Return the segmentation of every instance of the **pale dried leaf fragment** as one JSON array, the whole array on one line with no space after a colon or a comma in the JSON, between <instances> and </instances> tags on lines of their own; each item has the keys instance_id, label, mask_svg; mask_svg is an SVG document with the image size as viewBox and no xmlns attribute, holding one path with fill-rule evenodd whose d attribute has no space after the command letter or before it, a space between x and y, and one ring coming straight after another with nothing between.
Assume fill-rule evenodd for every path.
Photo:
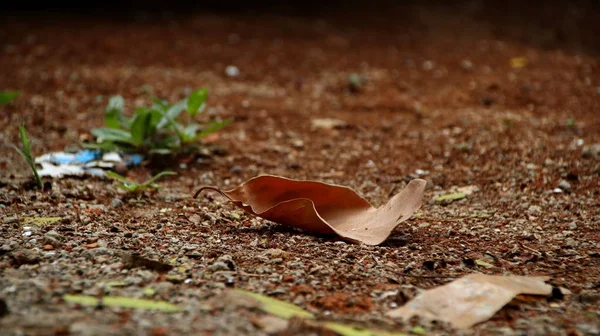
<instances>
[{"instance_id":1,"label":"pale dried leaf fragment","mask_svg":"<svg viewBox=\"0 0 600 336\"><path fill-rule=\"evenodd\" d=\"M404 333L389 332L380 330L369 329L356 327L351 325L347 325L339 323L333 322L324 322L323 326L341 336L408 336L408 334Z\"/></svg>"},{"instance_id":2,"label":"pale dried leaf fragment","mask_svg":"<svg viewBox=\"0 0 600 336\"><path fill-rule=\"evenodd\" d=\"M465 194L466 196L470 196L472 194L478 191L479 191L479 187L474 185L466 185L468 186L458 187L456 190L457 192Z\"/></svg>"},{"instance_id":3,"label":"pale dried leaf fragment","mask_svg":"<svg viewBox=\"0 0 600 336\"><path fill-rule=\"evenodd\" d=\"M471 274L445 285L425 291L401 307L388 312L388 316L399 318L408 319L416 315L433 320L440 320L448 322L457 328L468 328L478 323L486 321L517 295L524 294L549 296L553 287L544 282L549 277L504 276L495 276L480 274Z\"/></svg>"},{"instance_id":4,"label":"pale dried leaf fragment","mask_svg":"<svg viewBox=\"0 0 600 336\"><path fill-rule=\"evenodd\" d=\"M101 298L84 295L75 295L65 294L62 299L68 302L85 306L99 306L129 308L133 309L154 310L169 313L181 311L181 308L171 303L164 301L158 301L118 296L105 296Z\"/></svg>"},{"instance_id":5,"label":"pale dried leaf fragment","mask_svg":"<svg viewBox=\"0 0 600 336\"><path fill-rule=\"evenodd\" d=\"M23 217L23 225L26 226L34 225L40 227L57 223L59 221L63 218L61 217Z\"/></svg>"},{"instance_id":6,"label":"pale dried leaf fragment","mask_svg":"<svg viewBox=\"0 0 600 336\"><path fill-rule=\"evenodd\" d=\"M316 118L311 120L311 126L313 130L316 129L328 129L341 128L347 126L347 123L344 121L339 119L329 118Z\"/></svg>"},{"instance_id":7,"label":"pale dried leaf fragment","mask_svg":"<svg viewBox=\"0 0 600 336\"><path fill-rule=\"evenodd\" d=\"M289 324L288 320L280 317L269 315L264 315L255 320L255 323L261 330L270 335L282 332L288 328Z\"/></svg>"},{"instance_id":8,"label":"pale dried leaf fragment","mask_svg":"<svg viewBox=\"0 0 600 336\"><path fill-rule=\"evenodd\" d=\"M439 196L435 198L434 199L435 202L441 204L448 204L458 200L460 200L467 197L468 196L464 193L460 192L454 192L456 193L447 194Z\"/></svg>"},{"instance_id":9,"label":"pale dried leaf fragment","mask_svg":"<svg viewBox=\"0 0 600 336\"><path fill-rule=\"evenodd\" d=\"M414 179L399 193L393 197L383 206L375 208L353 190L347 187L314 181L296 180L270 175L261 175L245 182L233 190L223 191L215 187L202 187L194 197L204 190L208 189L217 191L241 208L250 213L274 222L312 232L324 234L336 234L349 241L377 245L385 241L399 224L410 218L420 207L427 181L420 179Z\"/></svg>"},{"instance_id":10,"label":"pale dried leaf fragment","mask_svg":"<svg viewBox=\"0 0 600 336\"><path fill-rule=\"evenodd\" d=\"M314 315L295 305L270 297L263 295L240 289L234 289L228 294L234 293L233 298L237 295L248 297L259 303L258 307L265 312L281 318L288 319L294 316L309 319L314 319Z\"/></svg>"}]
</instances>

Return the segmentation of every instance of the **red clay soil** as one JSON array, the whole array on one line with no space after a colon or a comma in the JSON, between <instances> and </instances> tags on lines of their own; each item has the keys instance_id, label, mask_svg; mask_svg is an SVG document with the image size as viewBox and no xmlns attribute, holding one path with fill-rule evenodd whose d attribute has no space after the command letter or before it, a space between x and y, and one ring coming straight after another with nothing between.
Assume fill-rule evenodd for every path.
<instances>
[{"instance_id":1,"label":"red clay soil","mask_svg":"<svg viewBox=\"0 0 600 336\"><path fill-rule=\"evenodd\" d=\"M262 313L221 295L233 286L295 303L324 319L406 333L419 324L430 334L465 334L445 324L422 320L400 321L385 317L386 312L405 303L420 290L435 287L469 273L532 275L551 275L550 284L571 290L571 296L515 300L490 320L465 332L486 335L591 335L600 333L600 59L600 7L594 1L535 3L469 1L450 4L407 2L376 9L349 7L294 15L288 10L253 12L236 11L121 14L117 17L77 13L60 15L24 13L4 14L0 26L0 89L22 90L23 96L0 108L0 134L5 145L0 149L0 304L0 330L6 335L120 335L129 334L186 335L332 334L298 320L275 331L261 322ZM31 172L10 145L19 143L17 127L24 122L31 136L34 155L78 147L80 141L91 140L90 129L101 126L108 96L122 94L129 110L150 102L148 92L174 102L199 86L210 89L209 108L202 118L233 117L233 123L207 141L208 152L161 164L179 174L162 182L164 188L139 199L127 197L107 180L92 178L55 179L47 193L27 187ZM243 213L217 195L206 193L196 200L190 197L201 184L229 188L262 173L348 185L378 207L416 176L430 181L422 209L380 246L364 246L284 228ZM142 297L173 302L185 310L174 314L116 308L83 307L64 302L64 293ZM134 252L176 266L167 273L141 267L129 267L121 254ZM477 189L467 197L445 205L433 200L466 185ZM128 178L144 180L157 171L145 165L127 171ZM53 224L33 226L26 217L61 217ZM322 118L338 119L341 125L331 128L314 126ZM229 77L225 71L231 64L239 69L239 76ZM362 78L359 86L351 84L350 75Z\"/></svg>"}]
</instances>

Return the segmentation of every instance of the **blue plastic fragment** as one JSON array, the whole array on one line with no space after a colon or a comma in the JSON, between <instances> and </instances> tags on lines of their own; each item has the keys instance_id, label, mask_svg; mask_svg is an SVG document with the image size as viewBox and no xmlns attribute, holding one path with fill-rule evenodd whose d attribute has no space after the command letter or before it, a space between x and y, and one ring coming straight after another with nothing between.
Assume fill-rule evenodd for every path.
<instances>
[{"instance_id":1,"label":"blue plastic fragment","mask_svg":"<svg viewBox=\"0 0 600 336\"><path fill-rule=\"evenodd\" d=\"M95 150L86 150L88 149L74 153L56 152L44 155L40 157L41 161L49 162L56 165L73 164L81 164L100 159L102 155L101 151Z\"/></svg>"},{"instance_id":2,"label":"blue plastic fragment","mask_svg":"<svg viewBox=\"0 0 600 336\"><path fill-rule=\"evenodd\" d=\"M73 162L75 157L73 154L61 152L57 152L57 153L48 154L47 159L50 163L57 164L69 164Z\"/></svg>"},{"instance_id":3,"label":"blue plastic fragment","mask_svg":"<svg viewBox=\"0 0 600 336\"><path fill-rule=\"evenodd\" d=\"M71 176L80 176L85 174L95 176L104 176L104 169L112 169L117 163L122 162L129 167L135 166L141 164L145 157L140 154L126 154L114 152L109 152L105 153L100 150L94 149L84 149L74 153L56 152L43 155L34 159L36 163L42 165L42 169L38 171L41 176L50 176L54 177Z\"/></svg>"},{"instance_id":4,"label":"blue plastic fragment","mask_svg":"<svg viewBox=\"0 0 600 336\"><path fill-rule=\"evenodd\" d=\"M129 167L134 166L141 164L144 158L144 156L140 154L123 154L121 155L124 160L126 165Z\"/></svg>"},{"instance_id":5,"label":"blue plastic fragment","mask_svg":"<svg viewBox=\"0 0 600 336\"><path fill-rule=\"evenodd\" d=\"M74 160L79 163L86 163L91 161L100 159L102 156L102 152L99 150L93 150L85 149L80 151L75 154Z\"/></svg>"}]
</instances>

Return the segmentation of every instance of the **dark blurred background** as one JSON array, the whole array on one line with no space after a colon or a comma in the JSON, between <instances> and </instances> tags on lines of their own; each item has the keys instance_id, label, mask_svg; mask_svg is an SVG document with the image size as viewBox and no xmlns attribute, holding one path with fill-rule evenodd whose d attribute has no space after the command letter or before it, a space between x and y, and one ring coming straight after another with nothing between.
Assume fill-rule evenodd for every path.
<instances>
[{"instance_id":1,"label":"dark blurred background","mask_svg":"<svg viewBox=\"0 0 600 336\"><path fill-rule=\"evenodd\" d=\"M488 0L365 0L329 1L307 0L282 1L268 0L244 1L134 0L70 1L64 0L51 0L43 2L23 1L3 2L0 17L0 40L17 32L1 31L4 23L23 21L27 25L35 24L49 26L60 25L67 21L80 20L92 16L95 22L118 22L124 24L146 22L161 23L199 13L213 13L223 17L261 19L269 20L274 16L285 16L322 18L351 29L368 30L378 30L410 25L420 30L445 29L442 24L438 25L430 20L424 23L421 15L423 11L444 15L444 22L456 18L459 22L466 17L489 25L497 37L529 44L534 47L549 48L559 45L563 48L595 55L600 54L600 0L552 1ZM468 34L477 34L475 30Z\"/></svg>"},{"instance_id":2,"label":"dark blurred background","mask_svg":"<svg viewBox=\"0 0 600 336\"><path fill-rule=\"evenodd\" d=\"M515 10L525 12L529 15L538 15L540 7L557 8L577 7L595 10L600 10L600 0L552 1L526 1L510 0L506 1L490 0L473 1L453 0L449 1L437 0L340 0L327 1L309 0L276 1L272 0L238 1L217 0L203 1L177 0L112 0L94 1L48 0L43 2L27 1L10 1L2 4L2 8L5 13L18 11L25 12L87 12L91 14L104 13L118 14L124 11L168 11L183 12L192 10L197 11L219 11L252 12L256 11L267 12L285 12L291 14L314 14L332 11L337 12L347 10L384 10L400 6L420 4L429 4L435 6L443 5L448 6L459 6L465 3L472 3L502 10ZM539 9L534 11L527 11L532 8Z\"/></svg>"}]
</instances>

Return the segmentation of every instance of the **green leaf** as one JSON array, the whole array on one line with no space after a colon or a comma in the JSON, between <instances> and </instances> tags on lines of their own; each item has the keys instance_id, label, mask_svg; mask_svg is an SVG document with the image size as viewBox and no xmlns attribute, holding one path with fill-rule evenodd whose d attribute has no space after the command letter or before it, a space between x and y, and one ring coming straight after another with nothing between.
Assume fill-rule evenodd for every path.
<instances>
[{"instance_id":1,"label":"green leaf","mask_svg":"<svg viewBox=\"0 0 600 336\"><path fill-rule=\"evenodd\" d=\"M154 96L151 98L154 104L153 108L157 108L162 111L165 112L169 107L168 103L165 101L157 97Z\"/></svg>"},{"instance_id":2,"label":"green leaf","mask_svg":"<svg viewBox=\"0 0 600 336\"><path fill-rule=\"evenodd\" d=\"M43 188L43 184L35 165L35 161L31 154L31 146L29 138L26 130L24 126L20 124L19 130L21 141L24 149L20 149L15 146L15 148L20 155L24 158L30 167L34 175L35 180L38 187Z\"/></svg>"},{"instance_id":3,"label":"green leaf","mask_svg":"<svg viewBox=\"0 0 600 336\"><path fill-rule=\"evenodd\" d=\"M122 116L118 110L114 109L110 109L105 113L104 122L105 120L105 125L109 128L119 128L121 123L121 118Z\"/></svg>"},{"instance_id":4,"label":"green leaf","mask_svg":"<svg viewBox=\"0 0 600 336\"><path fill-rule=\"evenodd\" d=\"M150 296L150 297L155 295L156 294L156 290L154 288L150 287L146 287L142 292L143 295L146 296Z\"/></svg>"},{"instance_id":5,"label":"green leaf","mask_svg":"<svg viewBox=\"0 0 600 336\"><path fill-rule=\"evenodd\" d=\"M160 150L165 149L170 151L171 149L178 148L180 145L180 139L177 135L173 135L165 138L153 144L153 150L159 151Z\"/></svg>"},{"instance_id":6,"label":"green leaf","mask_svg":"<svg viewBox=\"0 0 600 336\"><path fill-rule=\"evenodd\" d=\"M116 173L111 171L109 171L105 173L108 177L115 179L122 182L123 183L118 183L114 185L119 188L120 188L129 192L135 192L142 187L140 184Z\"/></svg>"},{"instance_id":7,"label":"green leaf","mask_svg":"<svg viewBox=\"0 0 600 336\"><path fill-rule=\"evenodd\" d=\"M157 109L153 108L152 107L149 111L151 116L150 119L150 123L152 131L152 134L156 133L158 123L162 120L163 116L163 112Z\"/></svg>"},{"instance_id":8,"label":"green leaf","mask_svg":"<svg viewBox=\"0 0 600 336\"><path fill-rule=\"evenodd\" d=\"M353 326L332 322L326 322L322 324L326 328L342 336L409 336L404 333L396 333L366 329L358 328Z\"/></svg>"},{"instance_id":9,"label":"green leaf","mask_svg":"<svg viewBox=\"0 0 600 336\"><path fill-rule=\"evenodd\" d=\"M205 105L208 95L208 90L204 88L193 91L187 99L187 111L193 118L200 112L204 109Z\"/></svg>"},{"instance_id":10,"label":"green leaf","mask_svg":"<svg viewBox=\"0 0 600 336\"><path fill-rule=\"evenodd\" d=\"M30 159L32 158L31 153L31 146L26 129L22 124L20 127L19 125L19 131L24 153L26 158Z\"/></svg>"},{"instance_id":11,"label":"green leaf","mask_svg":"<svg viewBox=\"0 0 600 336\"><path fill-rule=\"evenodd\" d=\"M194 137L193 141L196 141L201 138L210 134L218 131L228 125L232 120L233 119L229 118L222 121L216 121L211 123L204 129Z\"/></svg>"},{"instance_id":12,"label":"green leaf","mask_svg":"<svg viewBox=\"0 0 600 336\"><path fill-rule=\"evenodd\" d=\"M42 226L53 224L61 220L63 218L61 217L23 217L23 225L34 225L40 227L44 227Z\"/></svg>"},{"instance_id":13,"label":"green leaf","mask_svg":"<svg viewBox=\"0 0 600 336\"><path fill-rule=\"evenodd\" d=\"M186 102L187 101L183 100L169 107L164 113L164 118L158 123L157 128L163 128L169 125L173 127L177 127L178 126L175 121L186 107Z\"/></svg>"},{"instance_id":14,"label":"green leaf","mask_svg":"<svg viewBox=\"0 0 600 336\"><path fill-rule=\"evenodd\" d=\"M487 268L494 268L495 266L482 260L477 259L475 262L478 266L481 266Z\"/></svg>"},{"instance_id":15,"label":"green leaf","mask_svg":"<svg viewBox=\"0 0 600 336\"><path fill-rule=\"evenodd\" d=\"M101 304L108 307L117 307L150 310L154 310L169 313L182 311L181 308L168 302L162 301L158 301L117 296L105 296L100 299L94 296L78 295L71 295L67 294L62 297L67 302L73 303L85 306L97 306Z\"/></svg>"},{"instance_id":16,"label":"green leaf","mask_svg":"<svg viewBox=\"0 0 600 336\"><path fill-rule=\"evenodd\" d=\"M119 146L111 142L104 142L102 143L83 143L81 144L83 148L90 149L97 149L109 152L112 151L116 150Z\"/></svg>"},{"instance_id":17,"label":"green leaf","mask_svg":"<svg viewBox=\"0 0 600 336\"><path fill-rule=\"evenodd\" d=\"M152 116L149 110L145 109L138 109L135 114L133 121L131 125L131 137L134 143L138 146L143 145L146 139L150 137L152 132L151 127L151 118Z\"/></svg>"},{"instance_id":18,"label":"green leaf","mask_svg":"<svg viewBox=\"0 0 600 336\"><path fill-rule=\"evenodd\" d=\"M422 326L418 325L412 327L410 332L413 334L422 335L426 335L426 330Z\"/></svg>"},{"instance_id":19,"label":"green leaf","mask_svg":"<svg viewBox=\"0 0 600 336\"><path fill-rule=\"evenodd\" d=\"M114 287L125 287L130 285L130 283L129 282L121 281L111 281L103 285L108 289L110 289Z\"/></svg>"},{"instance_id":20,"label":"green leaf","mask_svg":"<svg viewBox=\"0 0 600 336\"><path fill-rule=\"evenodd\" d=\"M109 128L118 128L122 124L124 117L123 119L124 100L122 96L117 95L110 97L109 101L106 108L105 119L105 125Z\"/></svg>"},{"instance_id":21,"label":"green leaf","mask_svg":"<svg viewBox=\"0 0 600 336\"><path fill-rule=\"evenodd\" d=\"M146 188L150 186L154 188L158 187L153 185L158 179L159 179L164 176L172 175L176 175L176 173L172 171L162 171L150 179L142 183L141 186L142 188Z\"/></svg>"},{"instance_id":22,"label":"green leaf","mask_svg":"<svg viewBox=\"0 0 600 336\"><path fill-rule=\"evenodd\" d=\"M21 95L21 92L17 91L0 91L0 105L3 105L9 103Z\"/></svg>"},{"instance_id":23,"label":"green leaf","mask_svg":"<svg viewBox=\"0 0 600 336\"><path fill-rule=\"evenodd\" d=\"M446 204L458 200L465 198L468 196L464 193L458 192L456 193L455 193L439 196L433 200L437 203L442 203Z\"/></svg>"},{"instance_id":24,"label":"green leaf","mask_svg":"<svg viewBox=\"0 0 600 336\"><path fill-rule=\"evenodd\" d=\"M109 177L120 181L126 183L130 183L128 184L134 183L134 182L119 174L111 171L107 171L105 174Z\"/></svg>"},{"instance_id":25,"label":"green leaf","mask_svg":"<svg viewBox=\"0 0 600 336\"><path fill-rule=\"evenodd\" d=\"M167 155L172 153L172 150L165 148L158 148L154 149L151 149L149 152L149 153L154 154L163 155Z\"/></svg>"},{"instance_id":26,"label":"green leaf","mask_svg":"<svg viewBox=\"0 0 600 336\"><path fill-rule=\"evenodd\" d=\"M270 314L283 318L290 318L293 316L297 316L303 318L310 319L314 319L314 315L307 311L295 305L266 296L251 292L239 289L233 289L233 291L243 295L248 296L262 303L260 309Z\"/></svg>"},{"instance_id":27,"label":"green leaf","mask_svg":"<svg viewBox=\"0 0 600 336\"><path fill-rule=\"evenodd\" d=\"M116 173L111 171L107 171L105 174L109 177L117 180L123 182L115 184L116 187L123 189L130 192L134 192L141 188L143 186L138 183L134 181L127 179L127 178Z\"/></svg>"},{"instance_id":28,"label":"green leaf","mask_svg":"<svg viewBox=\"0 0 600 336\"><path fill-rule=\"evenodd\" d=\"M196 132L201 128L201 125L197 124L190 124L185 127L182 131L184 135L184 142L189 143L187 142L192 142L196 136Z\"/></svg>"},{"instance_id":29,"label":"green leaf","mask_svg":"<svg viewBox=\"0 0 600 336\"><path fill-rule=\"evenodd\" d=\"M130 133L126 131L120 129L106 128L95 128L90 132L95 136L96 136L99 142L119 142L134 145L136 145L132 138Z\"/></svg>"},{"instance_id":30,"label":"green leaf","mask_svg":"<svg viewBox=\"0 0 600 336\"><path fill-rule=\"evenodd\" d=\"M140 187L140 185L136 183L130 184L124 184L118 183L114 185L116 186L115 187L122 189L128 192L136 192Z\"/></svg>"}]
</instances>

